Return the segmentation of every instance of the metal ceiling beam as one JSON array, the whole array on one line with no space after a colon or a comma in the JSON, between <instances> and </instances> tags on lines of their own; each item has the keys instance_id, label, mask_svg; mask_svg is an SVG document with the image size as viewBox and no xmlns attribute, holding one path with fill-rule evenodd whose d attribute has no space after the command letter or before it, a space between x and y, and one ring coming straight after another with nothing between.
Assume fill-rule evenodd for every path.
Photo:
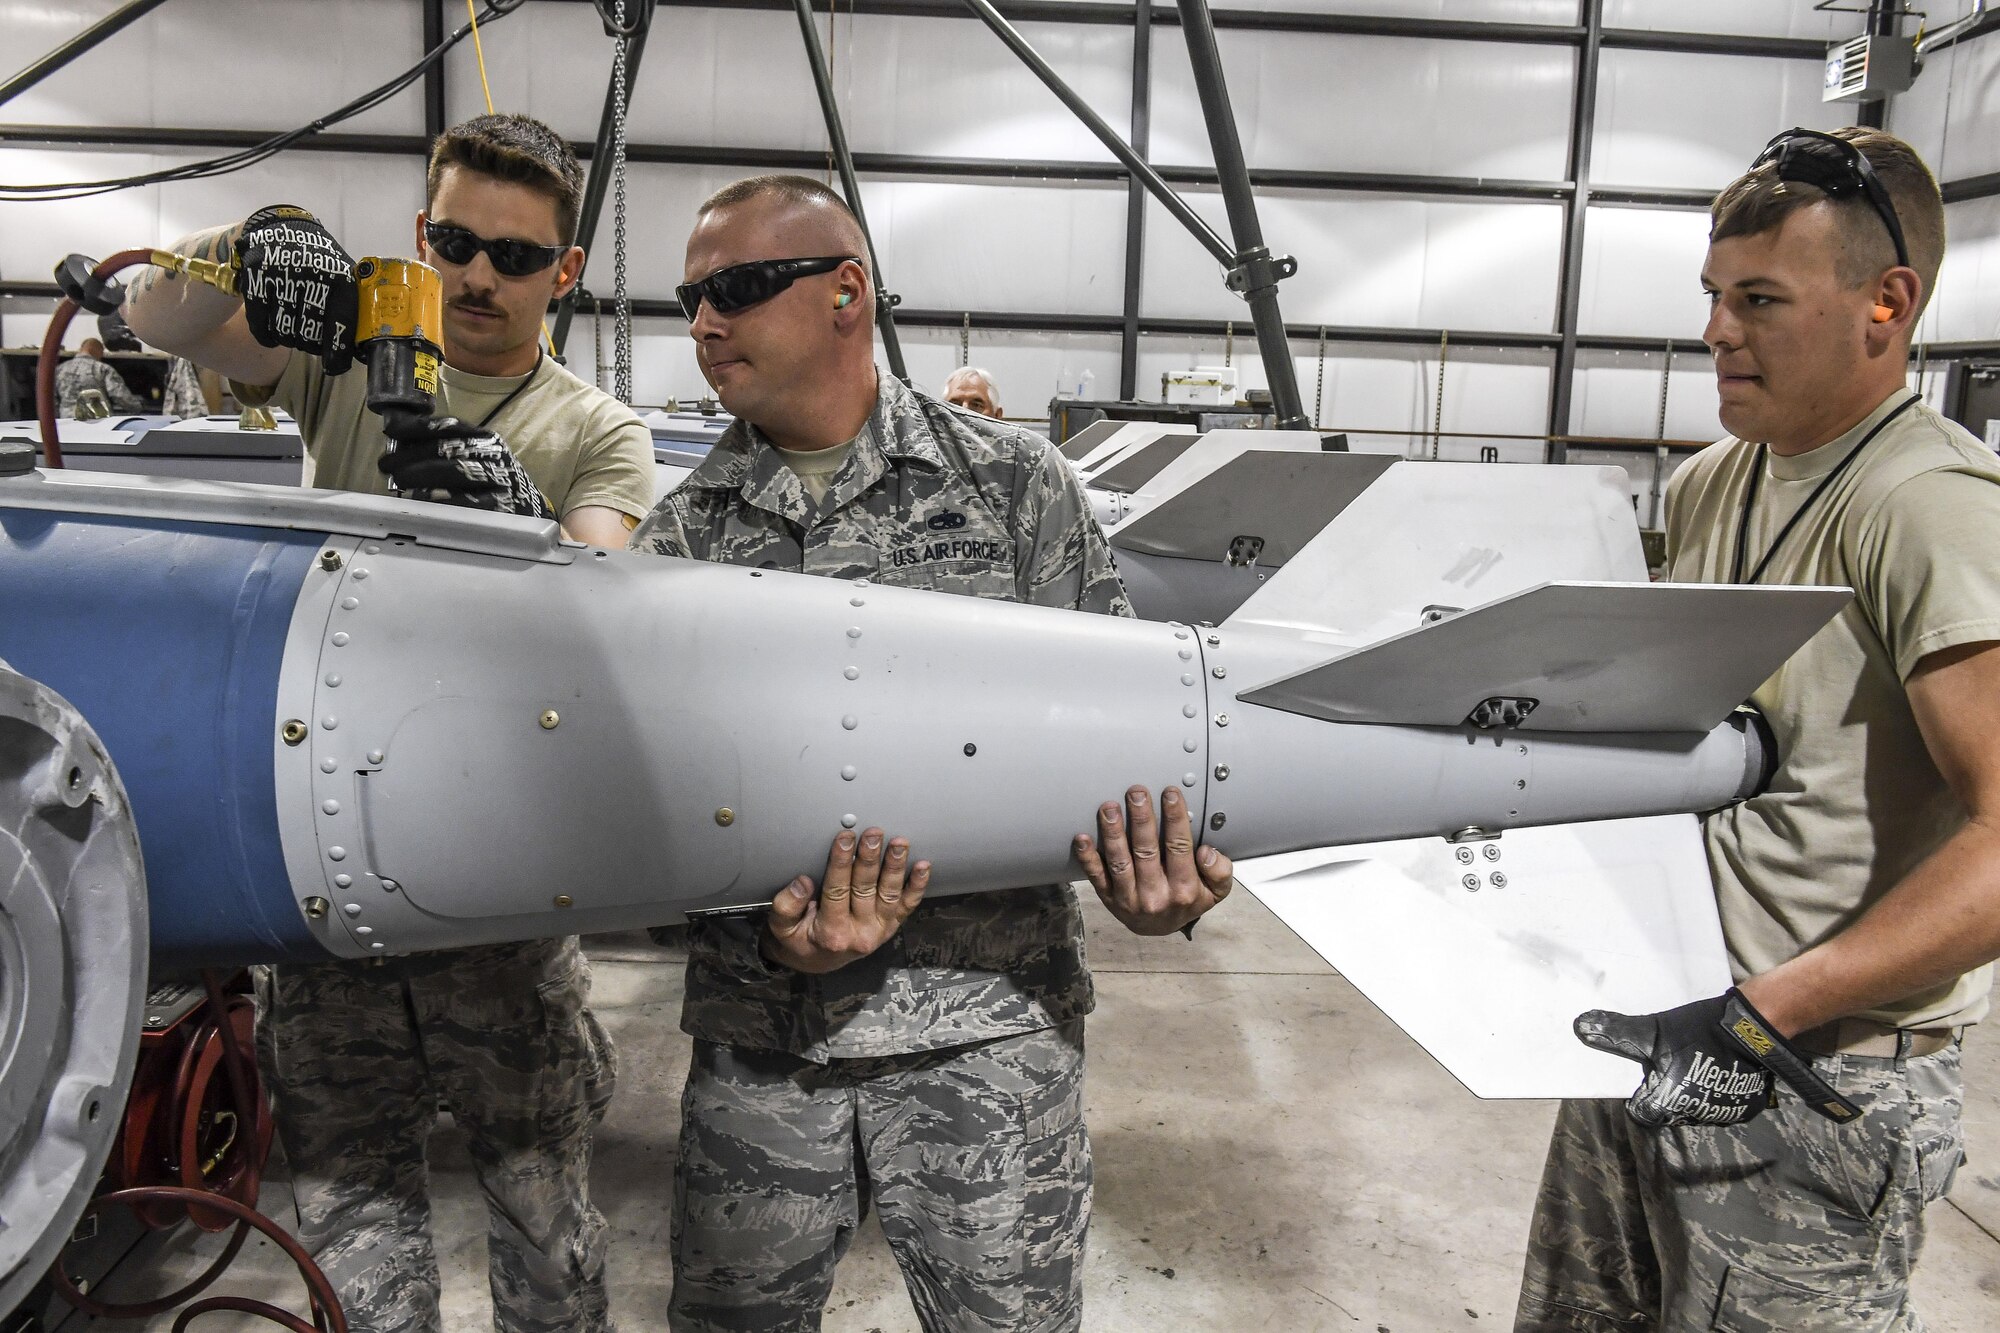
<instances>
[{"instance_id":1,"label":"metal ceiling beam","mask_svg":"<svg viewBox=\"0 0 2000 1333\"><path fill-rule=\"evenodd\" d=\"M1123 306L1120 347L1119 397L1124 400L1136 399L1139 324L1143 294L1145 229L1147 196L1142 182L1122 171L1127 181L1127 203L1124 260ZM1136 0L1131 77L1130 135L1134 151L1144 158L1149 154L1151 88L1152 0Z\"/></svg>"},{"instance_id":2,"label":"metal ceiling beam","mask_svg":"<svg viewBox=\"0 0 2000 1333\"><path fill-rule=\"evenodd\" d=\"M1808 39L1636 29L1599 28L1598 36L1604 48L1688 54L1791 59L1823 64L1826 57L1825 43Z\"/></svg>"},{"instance_id":3,"label":"metal ceiling beam","mask_svg":"<svg viewBox=\"0 0 2000 1333\"><path fill-rule=\"evenodd\" d=\"M1589 202L1593 205L1624 205L1663 209L1708 209L1721 187L1707 190L1642 187L1638 186L1606 186L1593 183L1589 190Z\"/></svg>"},{"instance_id":4,"label":"metal ceiling beam","mask_svg":"<svg viewBox=\"0 0 2000 1333\"><path fill-rule=\"evenodd\" d=\"M129 1L19 71L0 86L0 105L5 103L68 65L76 59L160 6L166 0L127 0Z\"/></svg>"},{"instance_id":5,"label":"metal ceiling beam","mask_svg":"<svg viewBox=\"0 0 2000 1333\"><path fill-rule=\"evenodd\" d=\"M124 126L42 125L10 123L0 125L0 143L28 143L62 145L204 149L249 147L264 142L280 130L249 130ZM292 148L314 151L396 154L423 156L428 153L428 141L421 135L323 132L298 141Z\"/></svg>"},{"instance_id":6,"label":"metal ceiling beam","mask_svg":"<svg viewBox=\"0 0 2000 1333\"><path fill-rule=\"evenodd\" d=\"M426 69L423 81L425 136L434 141L447 127L447 109L445 60L437 60ZM423 0L423 52L434 51L445 42L447 32L444 16L444 0Z\"/></svg>"},{"instance_id":7,"label":"metal ceiling beam","mask_svg":"<svg viewBox=\"0 0 2000 1333\"><path fill-rule=\"evenodd\" d=\"M1280 427L1304 427L1305 419L1277 301L1277 284L1297 270L1292 257L1271 255L1264 243L1206 0L1178 0L1181 20L1234 244L1224 240L1059 75L988 0L964 0L988 27L1211 255L1228 268L1228 285L1248 302Z\"/></svg>"},{"instance_id":8,"label":"metal ceiling beam","mask_svg":"<svg viewBox=\"0 0 2000 1333\"><path fill-rule=\"evenodd\" d=\"M1063 79L989 0L962 0L1083 124L1218 261L1227 265L1235 262L1233 249L1131 148Z\"/></svg>"},{"instance_id":9,"label":"metal ceiling beam","mask_svg":"<svg viewBox=\"0 0 2000 1333\"><path fill-rule=\"evenodd\" d=\"M1941 187L1942 201L1948 204L1968 201L2000 195L2000 173L1991 173L1944 183Z\"/></svg>"},{"instance_id":10,"label":"metal ceiling beam","mask_svg":"<svg viewBox=\"0 0 2000 1333\"><path fill-rule=\"evenodd\" d=\"M1303 12L1230 7L1212 11L1213 25L1218 29L1333 35L1417 38L1511 44L1581 46L1586 39L1584 26ZM1824 45L1809 39L1631 29L1605 29L1604 45L1625 49L1824 61ZM1124 25L1135 22L1135 5L1094 0L996 0L996 8L1012 22ZM867 16L961 19L968 17L957 0L853 0L853 12ZM661 0L666 4L684 8L784 11L790 0ZM1155 23L1178 23L1178 16L1164 9L1153 16Z\"/></svg>"},{"instance_id":11,"label":"metal ceiling beam","mask_svg":"<svg viewBox=\"0 0 2000 1333\"><path fill-rule=\"evenodd\" d=\"M908 383L909 377L895 328L894 309L901 299L889 293L868 223L854 162L842 121L826 60L815 25L810 0L792 0L809 63L828 139L828 146L840 176L843 195L860 228L866 246L875 301L875 318L889 370L897 379Z\"/></svg>"},{"instance_id":12,"label":"metal ceiling beam","mask_svg":"<svg viewBox=\"0 0 2000 1333\"><path fill-rule=\"evenodd\" d=\"M1551 379L1547 431L1553 437L1569 435L1574 385L1581 295L1584 236L1590 200L1589 184L1596 110L1603 0L1583 0L1582 15L1588 38L1578 52L1571 107L1567 175L1577 184L1567 203L1559 257L1557 332L1559 341ZM1563 463L1566 448L1558 439L1550 441L1548 462Z\"/></svg>"},{"instance_id":13,"label":"metal ceiling beam","mask_svg":"<svg viewBox=\"0 0 2000 1333\"><path fill-rule=\"evenodd\" d=\"M960 330L969 317L972 328L982 330L1120 336L1126 327L1122 314L1076 314L1041 312L915 309L905 306L898 313L901 327ZM1341 345L1435 348L1444 330L1433 328L1326 325L1327 342ZM1454 348L1554 353L1562 340L1552 333L1452 329L1448 331ZM1577 337L1578 350L1660 354L1671 346L1676 355L1703 355L1697 340L1633 335L1583 335ZM1221 338L1229 326L1229 321L1148 316L1139 320L1139 336ZM54 282L0 279L0 300L52 305L63 296ZM1931 342L1924 350L1931 362L2000 356L2000 341ZM636 297L631 302L634 318L685 322L675 299ZM1321 332L1318 324L1287 324L1287 337L1296 341L1315 341Z\"/></svg>"},{"instance_id":14,"label":"metal ceiling beam","mask_svg":"<svg viewBox=\"0 0 2000 1333\"><path fill-rule=\"evenodd\" d=\"M1297 261L1288 255L1274 255L1266 245L1207 1L1177 0L1183 30L1235 248L1227 285L1247 303L1264 365L1278 429L1310 429L1296 380L1296 371L1278 301L1278 283L1297 272Z\"/></svg>"},{"instance_id":15,"label":"metal ceiling beam","mask_svg":"<svg viewBox=\"0 0 2000 1333\"><path fill-rule=\"evenodd\" d=\"M1572 181L1373 172L1352 172L1250 167L1249 178L1259 188L1326 192L1557 203L1574 193ZM1120 184L1132 177L1120 162L1065 159L995 159L860 151L851 154L856 171L864 175L903 175ZM181 128L0 124L0 142L196 149L239 148L263 141L272 131ZM775 171L808 171L824 167L824 154L809 150L632 142L627 147L628 162L664 165L726 166ZM306 151L425 156L428 140L419 135L321 133L294 146ZM1591 203L1705 209L1716 191L1630 186L1592 186ZM1220 177L1213 167L1147 163L1167 184L1215 188ZM1994 177L1979 177L1943 184L1947 203L2000 191ZM596 156L594 145L578 144L575 149L585 162Z\"/></svg>"}]
</instances>

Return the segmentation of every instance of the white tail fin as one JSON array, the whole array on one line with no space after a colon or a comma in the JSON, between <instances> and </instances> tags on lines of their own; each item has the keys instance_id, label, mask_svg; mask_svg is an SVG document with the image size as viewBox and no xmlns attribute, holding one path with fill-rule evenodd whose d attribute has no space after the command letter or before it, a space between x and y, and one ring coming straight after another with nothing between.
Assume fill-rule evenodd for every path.
<instances>
[{"instance_id":1,"label":"white tail fin","mask_svg":"<svg viewBox=\"0 0 2000 1333\"><path fill-rule=\"evenodd\" d=\"M1509 723L1530 731L1706 732L1722 721L1853 596L1846 588L1744 587L1730 585L1553 583L1530 590L1397 636L1243 693L1242 700L1332 721L1458 727L1490 699L1520 700Z\"/></svg>"},{"instance_id":2,"label":"white tail fin","mask_svg":"<svg viewBox=\"0 0 2000 1333\"><path fill-rule=\"evenodd\" d=\"M1637 1065L1584 1048L1570 1028L1576 1014L1599 1006L1632 1013L1652 1012L1718 994L1731 980L1697 822L1684 815L1510 831L1500 840L1456 846L1432 838L1310 851L1237 863L1237 875L1279 918L1475 1094L1491 1098L1624 1098L1639 1082Z\"/></svg>"},{"instance_id":3,"label":"white tail fin","mask_svg":"<svg viewBox=\"0 0 2000 1333\"><path fill-rule=\"evenodd\" d=\"M1349 646L1371 643L1422 625L1427 607L1468 608L1547 582L1569 580L1644 582L1647 573L1623 471L1613 468L1398 462L1342 510L1339 516L1229 617L1230 623L1254 623L1310 632Z\"/></svg>"},{"instance_id":4,"label":"white tail fin","mask_svg":"<svg viewBox=\"0 0 2000 1333\"><path fill-rule=\"evenodd\" d=\"M1059 447L1059 452L1074 464L1087 457L1099 445L1106 442L1130 424L1102 418L1068 437Z\"/></svg>"},{"instance_id":5,"label":"white tail fin","mask_svg":"<svg viewBox=\"0 0 2000 1333\"><path fill-rule=\"evenodd\" d=\"M1176 491L1118 529L1111 539L1115 549L1154 556L1222 561L1249 548L1255 549L1235 562L1273 569L1287 564L1397 461L1383 456L1313 452L1276 452L1258 449L1226 456L1204 473L1183 479L1161 476L1160 482L1177 482Z\"/></svg>"},{"instance_id":6,"label":"white tail fin","mask_svg":"<svg viewBox=\"0 0 2000 1333\"><path fill-rule=\"evenodd\" d=\"M1169 432L1172 427L1150 422L1097 422L1063 445L1061 451L1070 460L1078 473L1086 479L1109 459L1140 446ZM1113 429L1100 430L1108 426Z\"/></svg>"}]
</instances>

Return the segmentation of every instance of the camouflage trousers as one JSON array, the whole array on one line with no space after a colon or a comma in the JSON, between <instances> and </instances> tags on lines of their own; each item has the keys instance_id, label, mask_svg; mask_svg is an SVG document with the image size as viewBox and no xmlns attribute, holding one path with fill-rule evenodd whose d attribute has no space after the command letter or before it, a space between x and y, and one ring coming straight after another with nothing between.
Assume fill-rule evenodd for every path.
<instances>
[{"instance_id":1,"label":"camouflage trousers","mask_svg":"<svg viewBox=\"0 0 2000 1333\"><path fill-rule=\"evenodd\" d=\"M1818 1072L1865 1111L1859 1120L1840 1126L1818 1115L1781 1086L1779 1106L1742 1126L1652 1131L1631 1121L1618 1101L1571 1101L1561 1106L1533 1220L1516 1333L1920 1333L1924 1326L1909 1304L1909 1280L1924 1238L1924 1206L1944 1196L1962 1159L1960 1051L1956 1044L1935 1055L1908 1059L1838 1056L1814 1058Z\"/></svg>"},{"instance_id":2,"label":"camouflage trousers","mask_svg":"<svg viewBox=\"0 0 2000 1333\"><path fill-rule=\"evenodd\" d=\"M1060 1027L927 1052L813 1064L797 1057L698 1041L684 1096L672 1226L674 1283L669 1318L675 1333L781 1333L818 1329L839 1262L873 1202L926 1333L1055 1333L1080 1327L1082 1266L1091 1195L1091 1156L1082 1116L1083 1026L1080 1020Z\"/></svg>"},{"instance_id":3,"label":"camouflage trousers","mask_svg":"<svg viewBox=\"0 0 2000 1333\"><path fill-rule=\"evenodd\" d=\"M612 1097L616 1065L607 1036L585 1006L590 976L575 939L571 937L398 958L257 968L259 1065L272 1094L277 1130L293 1173L302 1240L332 1281L355 1333L435 1333L440 1329L439 1274L431 1234L425 1145L439 1109L448 1109L464 1131L487 1208L489 1283L497 1328L505 1333L568 1333L609 1329L605 1283L606 1224L586 1191L592 1134Z\"/></svg>"}]
</instances>

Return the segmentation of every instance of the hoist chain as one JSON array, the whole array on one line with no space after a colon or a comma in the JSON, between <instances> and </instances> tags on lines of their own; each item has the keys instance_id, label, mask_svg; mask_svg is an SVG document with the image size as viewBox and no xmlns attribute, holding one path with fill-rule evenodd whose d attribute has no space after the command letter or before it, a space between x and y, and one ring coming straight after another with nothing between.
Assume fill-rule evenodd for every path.
<instances>
[{"instance_id":1,"label":"hoist chain","mask_svg":"<svg viewBox=\"0 0 2000 1333\"><path fill-rule=\"evenodd\" d=\"M629 38L621 35L614 39L613 81L613 135L611 163L614 204L614 279L615 339L614 396L629 406L633 398L633 358L631 312L627 266L627 203L626 180L627 133L627 58ZM615 22L621 29L625 26L626 0L615 0Z\"/></svg>"}]
</instances>

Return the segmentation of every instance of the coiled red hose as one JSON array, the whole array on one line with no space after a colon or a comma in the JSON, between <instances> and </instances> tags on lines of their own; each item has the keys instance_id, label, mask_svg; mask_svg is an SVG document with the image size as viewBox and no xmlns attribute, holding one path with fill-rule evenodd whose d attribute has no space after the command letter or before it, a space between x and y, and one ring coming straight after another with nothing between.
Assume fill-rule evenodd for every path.
<instances>
[{"instance_id":1,"label":"coiled red hose","mask_svg":"<svg viewBox=\"0 0 2000 1333\"><path fill-rule=\"evenodd\" d=\"M188 1306L175 1320L170 1333L180 1333L203 1314L225 1311L247 1313L300 1333L347 1333L347 1319L330 1282L301 1244L279 1225L241 1200L215 1190L172 1186L139 1186L97 1196L85 1209L87 1215L114 1204L132 1207L146 1217L145 1205L172 1204L185 1207L190 1215L219 1213L235 1221L235 1230L219 1256L199 1275L179 1289L144 1303L114 1304L96 1300L79 1291L59 1260L50 1272L56 1291L69 1305L96 1318L141 1319L164 1313L195 1297L219 1278L238 1254L253 1228L267 1236L292 1260L308 1290L311 1324L283 1308L247 1297L211 1296ZM245 1144L252 1143L261 1107L255 1106L249 1055L241 1047L220 977L210 970L201 974L224 1051L224 1066ZM257 1149L247 1146L251 1167L234 1183L252 1199L258 1192Z\"/></svg>"}]
</instances>

